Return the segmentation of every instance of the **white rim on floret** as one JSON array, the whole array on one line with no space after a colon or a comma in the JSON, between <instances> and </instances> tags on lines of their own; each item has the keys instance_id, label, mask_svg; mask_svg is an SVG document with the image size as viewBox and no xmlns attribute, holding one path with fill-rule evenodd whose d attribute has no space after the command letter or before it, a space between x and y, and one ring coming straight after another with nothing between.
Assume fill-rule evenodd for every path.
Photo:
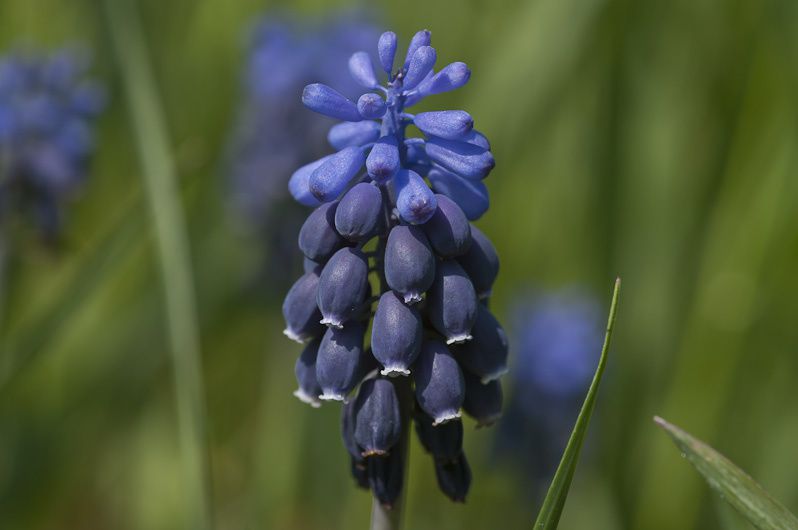
<instances>
[{"instance_id":1,"label":"white rim on floret","mask_svg":"<svg viewBox=\"0 0 798 530\"><path fill-rule=\"evenodd\" d=\"M468 333L456 335L447 338L446 343L447 345L456 344L461 344L466 342L472 340L473 336Z\"/></svg>"},{"instance_id":2,"label":"white rim on floret","mask_svg":"<svg viewBox=\"0 0 798 530\"><path fill-rule=\"evenodd\" d=\"M331 317L325 317L320 320L321 324L334 328L339 329L343 329L343 323L339 320L335 319Z\"/></svg>"},{"instance_id":3,"label":"white rim on floret","mask_svg":"<svg viewBox=\"0 0 798 530\"><path fill-rule=\"evenodd\" d=\"M283 334L292 340L300 344L304 344L307 340L307 338L299 334L290 328L286 328L283 330Z\"/></svg>"},{"instance_id":4,"label":"white rim on floret","mask_svg":"<svg viewBox=\"0 0 798 530\"><path fill-rule=\"evenodd\" d=\"M422 294L416 292L412 292L404 295L404 300L405 304L409 304L410 305L415 304L423 300Z\"/></svg>"},{"instance_id":5,"label":"white rim on floret","mask_svg":"<svg viewBox=\"0 0 798 530\"><path fill-rule=\"evenodd\" d=\"M298 398L302 402L310 405L314 408L320 408L321 404L318 398L309 394L299 387L298 389L293 392L293 395Z\"/></svg>"},{"instance_id":6,"label":"white rim on floret","mask_svg":"<svg viewBox=\"0 0 798 530\"><path fill-rule=\"evenodd\" d=\"M396 365L388 366L387 365L379 372L384 376L393 377L404 376L408 376L412 373L409 369L403 366Z\"/></svg>"},{"instance_id":7,"label":"white rim on floret","mask_svg":"<svg viewBox=\"0 0 798 530\"><path fill-rule=\"evenodd\" d=\"M435 417L432 425L435 426L441 425L460 418L462 413L458 410L453 410L442 413Z\"/></svg>"},{"instance_id":8,"label":"white rim on floret","mask_svg":"<svg viewBox=\"0 0 798 530\"><path fill-rule=\"evenodd\" d=\"M335 401L346 402L345 395L337 392L324 391L319 397L320 400L325 401Z\"/></svg>"}]
</instances>

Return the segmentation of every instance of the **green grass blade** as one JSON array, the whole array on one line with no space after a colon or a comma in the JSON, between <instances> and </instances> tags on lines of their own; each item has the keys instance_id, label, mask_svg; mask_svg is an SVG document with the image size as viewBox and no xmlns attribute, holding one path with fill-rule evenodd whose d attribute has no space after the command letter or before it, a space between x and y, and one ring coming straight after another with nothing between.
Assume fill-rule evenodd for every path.
<instances>
[{"instance_id":1,"label":"green grass blade","mask_svg":"<svg viewBox=\"0 0 798 530\"><path fill-rule=\"evenodd\" d=\"M162 107L151 66L135 0L105 0L108 25L132 121L134 136L143 173L144 185L151 212L163 284L174 375L178 423L186 499L187 527L193 530L208 530L213 527L211 505L211 477L205 421L205 399L193 278L185 219L178 189L176 172Z\"/></svg>"},{"instance_id":2,"label":"green grass blade","mask_svg":"<svg viewBox=\"0 0 798 530\"><path fill-rule=\"evenodd\" d=\"M772 497L754 480L730 461L711 447L682 430L659 417L655 417L654 421L670 435L681 452L705 479L709 485L714 490L753 525L759 529L794 530L798 529L798 518Z\"/></svg>"},{"instance_id":3,"label":"green grass blade","mask_svg":"<svg viewBox=\"0 0 798 530\"><path fill-rule=\"evenodd\" d=\"M620 289L620 277L615 283L604 341L598 366L558 467L535 523L535 529L556 529L558 525L588 427L590 418L594 409L598 388L606 365L608 352L615 322Z\"/></svg>"}]
</instances>

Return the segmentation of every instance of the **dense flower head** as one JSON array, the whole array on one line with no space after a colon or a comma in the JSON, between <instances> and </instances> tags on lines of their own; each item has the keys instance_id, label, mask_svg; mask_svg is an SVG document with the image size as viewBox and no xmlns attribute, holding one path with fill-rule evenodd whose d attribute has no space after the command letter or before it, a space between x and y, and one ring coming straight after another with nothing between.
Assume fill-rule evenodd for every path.
<instances>
[{"instance_id":1,"label":"dense flower head","mask_svg":"<svg viewBox=\"0 0 798 530\"><path fill-rule=\"evenodd\" d=\"M486 307L498 270L498 259L491 241L471 223L488 209L488 196L483 180L495 165L487 139L475 129L471 115L459 109L410 114L405 110L427 97L464 86L472 75L465 63L455 62L435 71L436 53L428 30L414 34L404 59L397 58L397 35L388 31L378 38L376 56L359 50L348 59L349 75L362 89L354 97L323 83L307 84L301 95L305 107L341 121L331 126L327 138L334 151L297 169L290 178L289 191L298 202L313 209L299 233L299 246L308 262L305 273L289 291L284 307L287 337L308 344L297 365L300 399L316 406L324 401L344 401L343 434L355 479L387 507L392 506L402 488L402 436L414 422L418 436L433 459L440 489L453 500L464 502L472 477L462 446L462 410L475 419L478 426L493 424L501 414L501 387L498 380L507 370L508 343L502 327Z\"/></svg>"},{"instance_id":2,"label":"dense flower head","mask_svg":"<svg viewBox=\"0 0 798 530\"><path fill-rule=\"evenodd\" d=\"M516 352L511 381L513 394L499 435L500 452L511 457L514 466L520 465L524 476L545 485L556 467L597 364L603 337L601 308L596 300L578 288L566 288L558 291L539 293L522 300L515 309L513 323Z\"/></svg>"},{"instance_id":3,"label":"dense flower head","mask_svg":"<svg viewBox=\"0 0 798 530\"><path fill-rule=\"evenodd\" d=\"M0 56L0 222L4 222L12 209L31 217L46 237L56 237L61 226L61 203L76 191L86 177L90 157L94 150L94 123L105 103L105 94L99 85L86 77L89 62L86 56L73 49L63 49L49 54L27 51L21 51Z\"/></svg>"}]
</instances>

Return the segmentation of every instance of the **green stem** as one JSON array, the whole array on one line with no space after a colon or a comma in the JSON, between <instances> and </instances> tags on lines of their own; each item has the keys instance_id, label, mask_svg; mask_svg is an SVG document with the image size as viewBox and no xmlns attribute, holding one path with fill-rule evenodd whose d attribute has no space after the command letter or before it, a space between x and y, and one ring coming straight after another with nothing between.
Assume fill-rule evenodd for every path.
<instances>
[{"instance_id":1,"label":"green stem","mask_svg":"<svg viewBox=\"0 0 798 530\"><path fill-rule=\"evenodd\" d=\"M138 10L131 0L105 0L106 15L133 125L138 153L143 172L144 185L150 206L165 294L169 338L173 365L183 475L187 504L186 526L192 530L209 530L212 526L210 469L205 424L205 409L198 327L195 311L195 299L187 233L179 195L174 161L171 153L163 114L141 29Z\"/></svg>"}]
</instances>

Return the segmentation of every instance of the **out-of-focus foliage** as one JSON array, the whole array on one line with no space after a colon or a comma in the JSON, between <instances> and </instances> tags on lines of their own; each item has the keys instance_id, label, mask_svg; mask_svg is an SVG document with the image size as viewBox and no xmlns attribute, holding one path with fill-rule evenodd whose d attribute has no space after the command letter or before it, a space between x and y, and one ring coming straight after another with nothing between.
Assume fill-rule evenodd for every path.
<instances>
[{"instance_id":1,"label":"out-of-focus foliage","mask_svg":"<svg viewBox=\"0 0 798 530\"><path fill-rule=\"evenodd\" d=\"M720 498L731 506L754 526L761 529L788 529L798 528L798 518L771 496L747 474L711 447L682 430L655 415L654 421L668 433L684 456L704 478L709 486L719 494Z\"/></svg>"},{"instance_id":2,"label":"out-of-focus foliage","mask_svg":"<svg viewBox=\"0 0 798 530\"><path fill-rule=\"evenodd\" d=\"M489 182L492 210L477 224L495 243L503 264L490 307L506 321L513 301L530 286L582 284L601 296L615 274L624 277L624 304L587 444L560 528L717 528L731 516L649 421L658 412L723 451L791 509L798 507L798 479L792 462L798 431L795 388L798 302L796 210L798 205L798 4L789 0L734 1L570 0L435 3L411 0L401 3L377 2L385 28L396 30L404 44L419 26L431 29L443 63L463 59L474 71L470 84L419 109L467 108L491 143L498 164ZM72 204L58 254L51 253L34 238L7 234L0 317L0 527L12 529L80 528L169 529L181 526L183 514L173 389L156 257L128 122L99 5L91 0L6 0L0 3L0 51L28 43L45 48L79 42L95 55L91 75L109 86L109 105L98 124L98 149L81 198ZM366 526L371 499L351 486L337 431L337 409L308 409L291 396L293 363L300 348L283 340L278 294L251 287L252 272L262 266L263 244L237 236L230 219L222 164L238 101L246 27L282 3L140 0L143 21L179 167L195 267L213 467L215 515L219 528L357 528ZM416 444L412 448L405 522L410 529L529 527L535 514L513 465L494 465L494 430L481 430L466 437L475 482L466 505L452 505L438 492L433 472ZM317 0L290 3L299 16L318 16L333 7ZM287 264L287 255L269 258Z\"/></svg>"}]
</instances>

